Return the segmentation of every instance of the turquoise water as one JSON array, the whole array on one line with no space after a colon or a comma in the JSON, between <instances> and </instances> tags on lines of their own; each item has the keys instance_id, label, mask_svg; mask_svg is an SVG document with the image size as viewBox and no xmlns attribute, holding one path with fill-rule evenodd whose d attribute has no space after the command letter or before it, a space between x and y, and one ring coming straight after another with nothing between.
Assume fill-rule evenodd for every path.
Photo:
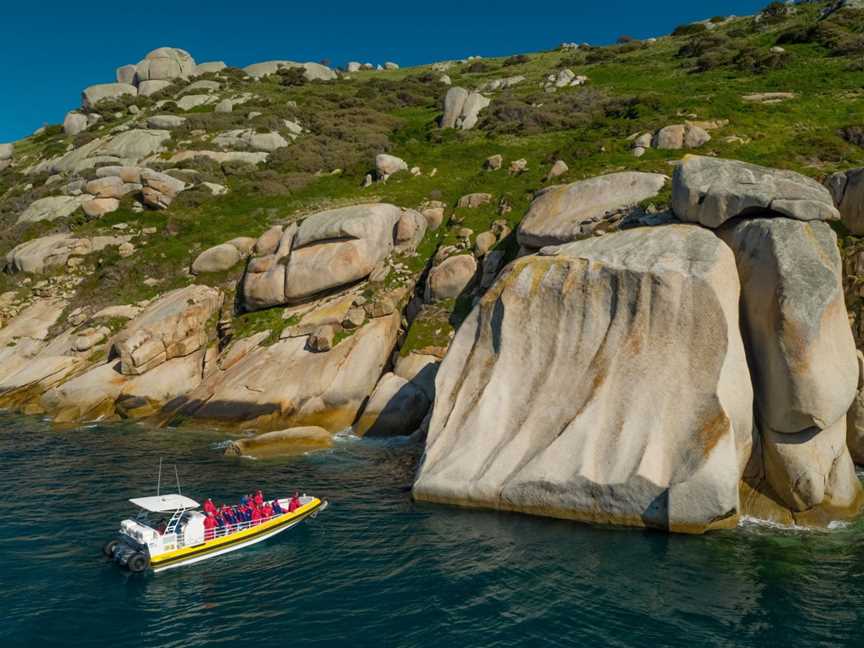
<instances>
[{"instance_id":1,"label":"turquoise water","mask_svg":"<svg viewBox=\"0 0 864 648\"><path fill-rule=\"evenodd\" d=\"M0 611L0 646L90 645L95 646L287 646L511 646L522 645L603 646L862 646L864 629L864 523L826 532L780 530L754 525L703 537L680 537L651 532L612 530L516 515L466 511L411 503L408 491L420 449L402 442L340 441L332 451L291 460L257 461L221 457L216 433L150 429L121 423L59 432L37 419L0 415ZM126 498L153 493L158 457L179 464L185 494L230 501L255 487L279 495L299 488L330 500L330 507L317 518L264 543L206 562L155 575L131 576L101 558L100 547L130 510Z\"/></svg>"}]
</instances>

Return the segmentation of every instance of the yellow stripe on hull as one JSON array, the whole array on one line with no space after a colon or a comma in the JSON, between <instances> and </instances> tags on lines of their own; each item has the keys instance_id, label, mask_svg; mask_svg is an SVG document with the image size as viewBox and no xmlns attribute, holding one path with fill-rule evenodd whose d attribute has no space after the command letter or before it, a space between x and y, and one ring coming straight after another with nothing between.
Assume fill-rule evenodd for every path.
<instances>
[{"instance_id":1,"label":"yellow stripe on hull","mask_svg":"<svg viewBox=\"0 0 864 648\"><path fill-rule=\"evenodd\" d=\"M150 566L155 569L168 563L178 562L182 560L217 551L231 545L244 542L286 526L298 522L320 508L323 502L318 498L302 506L292 513L285 514L266 522L232 534L213 539L197 545L166 552L150 558Z\"/></svg>"}]
</instances>

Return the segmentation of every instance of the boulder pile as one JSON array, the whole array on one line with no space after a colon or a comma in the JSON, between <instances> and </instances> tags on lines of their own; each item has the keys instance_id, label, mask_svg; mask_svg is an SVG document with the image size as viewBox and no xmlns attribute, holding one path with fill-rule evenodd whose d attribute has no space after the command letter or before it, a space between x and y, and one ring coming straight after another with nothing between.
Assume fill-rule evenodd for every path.
<instances>
[{"instance_id":1,"label":"boulder pile","mask_svg":"<svg viewBox=\"0 0 864 648\"><path fill-rule=\"evenodd\" d=\"M847 413L856 398L861 373L843 302L840 259L835 236L825 221L838 217L827 190L802 176L728 160L689 157L674 171L672 203L679 224L618 231L583 240L569 223L580 221L564 198L552 200L520 227L520 235L533 235L532 222L543 222L549 238L528 239L538 245L553 245L508 265L459 329L439 372L426 452L413 490L417 499L691 533L735 525L742 514L752 514L786 523L820 523L859 512L864 498L846 442ZM649 193L662 187L663 176L646 179Z\"/></svg>"}]
</instances>

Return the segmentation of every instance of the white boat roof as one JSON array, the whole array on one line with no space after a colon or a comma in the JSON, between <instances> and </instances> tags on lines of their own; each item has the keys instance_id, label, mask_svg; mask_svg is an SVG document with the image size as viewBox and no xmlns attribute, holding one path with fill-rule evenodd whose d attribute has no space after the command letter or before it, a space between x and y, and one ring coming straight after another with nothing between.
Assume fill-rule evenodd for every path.
<instances>
[{"instance_id":1,"label":"white boat roof","mask_svg":"<svg viewBox=\"0 0 864 648\"><path fill-rule=\"evenodd\" d=\"M151 512L161 512L174 511L178 509L185 509L196 508L199 506L198 502L180 494L165 494L163 495L135 498L129 500L132 504Z\"/></svg>"}]
</instances>

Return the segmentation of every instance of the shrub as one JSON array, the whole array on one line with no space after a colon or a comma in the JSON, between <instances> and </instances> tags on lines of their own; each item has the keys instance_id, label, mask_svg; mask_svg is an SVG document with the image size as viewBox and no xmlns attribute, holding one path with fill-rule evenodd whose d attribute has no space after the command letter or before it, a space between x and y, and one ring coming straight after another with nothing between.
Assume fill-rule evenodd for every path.
<instances>
[{"instance_id":1,"label":"shrub","mask_svg":"<svg viewBox=\"0 0 864 648\"><path fill-rule=\"evenodd\" d=\"M847 142L856 146L864 148L864 126L847 126L838 130L838 135Z\"/></svg>"},{"instance_id":2,"label":"shrub","mask_svg":"<svg viewBox=\"0 0 864 648\"><path fill-rule=\"evenodd\" d=\"M572 129L587 125L596 118L605 116L603 109L607 102L607 96L594 88L585 88L578 92L563 93L551 95L544 94L535 96L517 96L506 94L493 101L491 105L481 113L481 120L477 128L491 134L533 134Z\"/></svg>"},{"instance_id":3,"label":"shrub","mask_svg":"<svg viewBox=\"0 0 864 648\"><path fill-rule=\"evenodd\" d=\"M474 73L478 74L492 71L494 68L490 64L483 61L474 61L466 66L464 69L464 73Z\"/></svg>"},{"instance_id":4,"label":"shrub","mask_svg":"<svg viewBox=\"0 0 864 648\"><path fill-rule=\"evenodd\" d=\"M771 19L782 18L786 16L788 12L788 8L784 2L774 1L762 9L761 14L763 17Z\"/></svg>"},{"instance_id":5,"label":"shrub","mask_svg":"<svg viewBox=\"0 0 864 648\"><path fill-rule=\"evenodd\" d=\"M624 44L632 42L636 39L628 35L622 35L620 36L619 36L616 42L619 44Z\"/></svg>"},{"instance_id":6,"label":"shrub","mask_svg":"<svg viewBox=\"0 0 864 648\"><path fill-rule=\"evenodd\" d=\"M280 85L290 87L306 85L307 81L305 74L305 69L300 67L291 67L279 69L276 74Z\"/></svg>"},{"instance_id":7,"label":"shrub","mask_svg":"<svg viewBox=\"0 0 864 648\"><path fill-rule=\"evenodd\" d=\"M585 63L590 64L594 64L606 62L613 60L617 54L610 48L595 48L588 52L585 58Z\"/></svg>"},{"instance_id":8,"label":"shrub","mask_svg":"<svg viewBox=\"0 0 864 648\"><path fill-rule=\"evenodd\" d=\"M675 37L692 35L706 32L708 29L706 25L701 23L691 23L693 24L678 25L673 31L671 35Z\"/></svg>"},{"instance_id":9,"label":"shrub","mask_svg":"<svg viewBox=\"0 0 864 648\"><path fill-rule=\"evenodd\" d=\"M726 17L725 16L721 16L717 15L719 16L714 16L710 18L709 22L714 24L718 24L722 23L726 21Z\"/></svg>"},{"instance_id":10,"label":"shrub","mask_svg":"<svg viewBox=\"0 0 864 648\"><path fill-rule=\"evenodd\" d=\"M813 25L796 27L783 32L777 39L777 44L792 44L813 43L821 45L830 51L832 55L839 56L864 53L864 10L846 8L833 14L828 18Z\"/></svg>"},{"instance_id":11,"label":"shrub","mask_svg":"<svg viewBox=\"0 0 864 648\"><path fill-rule=\"evenodd\" d=\"M722 34L709 32L692 38L679 48L677 55L680 58L695 58L703 56L709 52L715 51L728 48L731 42L729 38Z\"/></svg>"},{"instance_id":12,"label":"shrub","mask_svg":"<svg viewBox=\"0 0 864 648\"><path fill-rule=\"evenodd\" d=\"M503 61L502 66L511 66L524 64L530 62L531 58L524 54L520 54L518 55L514 55L509 57Z\"/></svg>"},{"instance_id":13,"label":"shrub","mask_svg":"<svg viewBox=\"0 0 864 648\"><path fill-rule=\"evenodd\" d=\"M756 49L756 48L749 47L740 50L732 61L739 70L756 74L762 74L772 70L781 69L787 65L789 61L789 55L784 52L775 52Z\"/></svg>"}]
</instances>

